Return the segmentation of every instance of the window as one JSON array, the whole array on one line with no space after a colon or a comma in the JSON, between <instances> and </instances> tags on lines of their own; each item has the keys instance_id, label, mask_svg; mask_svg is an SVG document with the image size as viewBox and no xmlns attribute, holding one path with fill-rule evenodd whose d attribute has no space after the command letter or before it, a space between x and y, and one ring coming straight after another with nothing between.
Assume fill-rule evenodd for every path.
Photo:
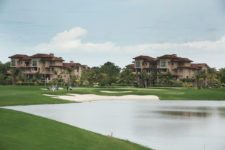
<instances>
[{"instance_id":1,"label":"window","mask_svg":"<svg viewBox=\"0 0 225 150\"><path fill-rule=\"evenodd\" d=\"M136 64L136 68L141 68L141 63L139 61L135 61L137 62L134 64Z\"/></svg>"},{"instance_id":2,"label":"window","mask_svg":"<svg viewBox=\"0 0 225 150\"><path fill-rule=\"evenodd\" d=\"M30 66L29 65L29 62L25 62L26 67Z\"/></svg>"},{"instance_id":3,"label":"window","mask_svg":"<svg viewBox=\"0 0 225 150\"><path fill-rule=\"evenodd\" d=\"M37 66L37 61L35 60L32 61L32 66L35 67Z\"/></svg>"},{"instance_id":4,"label":"window","mask_svg":"<svg viewBox=\"0 0 225 150\"><path fill-rule=\"evenodd\" d=\"M11 65L11 66L15 67L13 66L16 66L16 61L14 60L12 60Z\"/></svg>"},{"instance_id":5,"label":"window","mask_svg":"<svg viewBox=\"0 0 225 150\"><path fill-rule=\"evenodd\" d=\"M53 65L55 64L51 61L49 61L50 66L51 65Z\"/></svg>"},{"instance_id":6,"label":"window","mask_svg":"<svg viewBox=\"0 0 225 150\"><path fill-rule=\"evenodd\" d=\"M167 63L166 60L160 60L160 67L165 68L167 67Z\"/></svg>"},{"instance_id":7,"label":"window","mask_svg":"<svg viewBox=\"0 0 225 150\"><path fill-rule=\"evenodd\" d=\"M18 61L18 65L22 65L24 63L22 61Z\"/></svg>"},{"instance_id":8,"label":"window","mask_svg":"<svg viewBox=\"0 0 225 150\"><path fill-rule=\"evenodd\" d=\"M147 63L145 62L143 62L143 66L147 66Z\"/></svg>"}]
</instances>

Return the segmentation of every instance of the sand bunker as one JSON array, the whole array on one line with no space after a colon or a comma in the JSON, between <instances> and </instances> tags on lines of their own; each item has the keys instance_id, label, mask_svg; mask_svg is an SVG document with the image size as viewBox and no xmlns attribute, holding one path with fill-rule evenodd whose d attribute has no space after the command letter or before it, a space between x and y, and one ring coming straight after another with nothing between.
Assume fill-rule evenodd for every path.
<instances>
[{"instance_id":1,"label":"sand bunker","mask_svg":"<svg viewBox=\"0 0 225 150\"><path fill-rule=\"evenodd\" d=\"M55 98L64 100L68 100L78 102L88 102L95 101L112 100L159 100L159 98L158 96L150 95L141 96L137 95L132 95L116 96L103 96L91 94L77 94L61 95L52 95L44 94L45 96L49 96Z\"/></svg>"},{"instance_id":2,"label":"sand bunker","mask_svg":"<svg viewBox=\"0 0 225 150\"><path fill-rule=\"evenodd\" d=\"M116 93L114 94L127 93L131 93L133 91L101 91L99 92L105 93L109 93L113 94Z\"/></svg>"}]
</instances>

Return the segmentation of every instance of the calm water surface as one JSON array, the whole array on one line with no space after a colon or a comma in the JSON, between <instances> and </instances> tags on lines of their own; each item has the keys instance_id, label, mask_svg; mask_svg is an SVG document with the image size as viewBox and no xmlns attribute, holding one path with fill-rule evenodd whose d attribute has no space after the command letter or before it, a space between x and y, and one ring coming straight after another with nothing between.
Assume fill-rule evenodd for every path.
<instances>
[{"instance_id":1,"label":"calm water surface","mask_svg":"<svg viewBox=\"0 0 225 150\"><path fill-rule=\"evenodd\" d=\"M137 101L104 101L70 104L48 105L25 106L7 107L12 109L30 113L59 121L85 129L100 133L104 135L109 135L113 134L114 137L125 139L159 150L225 150L225 102L213 101L141 101L135 100Z\"/></svg>"}]
</instances>

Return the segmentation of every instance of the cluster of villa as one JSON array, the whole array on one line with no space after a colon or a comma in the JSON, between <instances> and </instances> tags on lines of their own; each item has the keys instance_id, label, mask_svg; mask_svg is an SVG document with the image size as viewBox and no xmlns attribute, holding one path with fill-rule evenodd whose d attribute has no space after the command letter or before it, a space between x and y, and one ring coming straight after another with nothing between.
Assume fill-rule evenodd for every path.
<instances>
[{"instance_id":1,"label":"cluster of villa","mask_svg":"<svg viewBox=\"0 0 225 150\"><path fill-rule=\"evenodd\" d=\"M20 68L23 74L29 79L31 79L38 74L40 78L49 81L53 79L62 78L66 83L72 75L80 78L83 70L91 69L87 65L82 65L79 63L75 63L72 61L68 63L64 62L63 58L59 57L55 57L51 52L50 54L37 54L30 56L21 54L17 54L9 57L11 60L11 68ZM139 80L141 72L145 72L150 73L156 72L158 74L169 74L173 76L174 80L191 79L195 77L197 72L203 70L207 71L209 68L208 64L202 63L200 64L192 63L193 61L187 58L179 57L175 54L170 55L165 55L155 58L149 56L145 56L141 55L134 58L134 64L132 64L133 71L137 76L137 80Z\"/></svg>"},{"instance_id":2,"label":"cluster of villa","mask_svg":"<svg viewBox=\"0 0 225 150\"><path fill-rule=\"evenodd\" d=\"M197 72L203 70L207 71L209 68L209 66L207 64L203 63L198 64L196 63L192 63L193 61L187 58L179 57L175 54L171 54L173 55L165 55L155 58L148 56L143 56L143 55L135 57L134 60L133 68L137 75L144 71L148 73L155 72L162 74L171 74L174 78L176 80L187 79L191 79L195 77Z\"/></svg>"},{"instance_id":3,"label":"cluster of villa","mask_svg":"<svg viewBox=\"0 0 225 150\"><path fill-rule=\"evenodd\" d=\"M64 62L63 58L59 57L55 57L53 53L47 54L41 54L39 53L34 55L30 56L22 54L17 54L9 57L11 60L11 67L14 68L19 68L21 69L23 74L29 79L31 79L35 76L39 75L40 78L49 81L53 79L61 78L65 81L67 82L69 80L70 76L75 76L79 79L81 75L83 70L89 69L89 67L85 65L81 65L80 63L75 63L72 61L68 63L64 63Z\"/></svg>"}]
</instances>

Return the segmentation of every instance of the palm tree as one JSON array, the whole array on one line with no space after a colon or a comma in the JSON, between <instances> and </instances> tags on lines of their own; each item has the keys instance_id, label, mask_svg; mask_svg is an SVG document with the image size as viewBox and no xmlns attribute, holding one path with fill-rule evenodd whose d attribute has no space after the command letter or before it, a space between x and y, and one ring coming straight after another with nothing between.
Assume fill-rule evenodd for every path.
<instances>
[{"instance_id":1,"label":"palm tree","mask_svg":"<svg viewBox=\"0 0 225 150\"><path fill-rule=\"evenodd\" d=\"M68 83L67 83L70 87L71 85L71 80L73 69L71 68L67 68L67 71L69 75L68 78L69 76L68 81Z\"/></svg>"},{"instance_id":2,"label":"palm tree","mask_svg":"<svg viewBox=\"0 0 225 150\"><path fill-rule=\"evenodd\" d=\"M149 87L148 86L149 75L148 74L146 71L143 71L141 72L139 77L140 77L141 86L145 88Z\"/></svg>"},{"instance_id":3,"label":"palm tree","mask_svg":"<svg viewBox=\"0 0 225 150\"><path fill-rule=\"evenodd\" d=\"M207 81L207 72L204 70L200 70L202 71L198 71L196 75L196 84L198 89L200 89L204 87L207 87L208 82Z\"/></svg>"},{"instance_id":4,"label":"palm tree","mask_svg":"<svg viewBox=\"0 0 225 150\"><path fill-rule=\"evenodd\" d=\"M22 70L18 68L13 68L12 70L11 68L12 80L12 84L16 84L17 81L21 78L22 78Z\"/></svg>"},{"instance_id":5,"label":"palm tree","mask_svg":"<svg viewBox=\"0 0 225 150\"><path fill-rule=\"evenodd\" d=\"M208 86L213 87L217 87L221 86L221 83L219 79L219 72L214 68L210 68L207 73L207 82Z\"/></svg>"}]
</instances>

